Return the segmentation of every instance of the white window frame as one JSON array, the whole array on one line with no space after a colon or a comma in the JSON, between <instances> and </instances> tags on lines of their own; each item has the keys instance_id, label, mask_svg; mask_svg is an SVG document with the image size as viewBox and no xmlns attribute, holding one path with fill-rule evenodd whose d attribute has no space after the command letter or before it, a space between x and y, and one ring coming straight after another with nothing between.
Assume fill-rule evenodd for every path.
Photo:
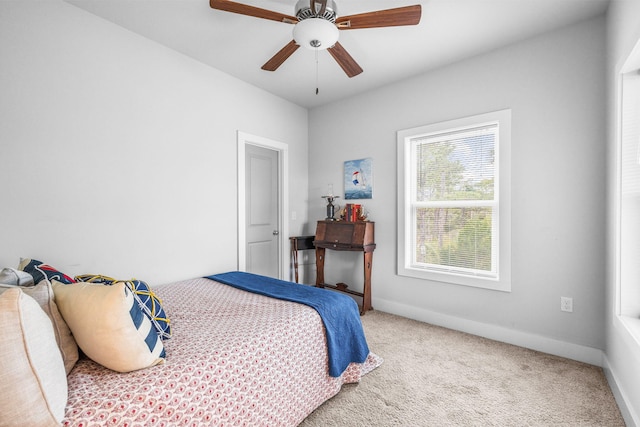
<instances>
[{"instance_id":1,"label":"white window frame","mask_svg":"<svg viewBox=\"0 0 640 427\"><path fill-rule=\"evenodd\" d=\"M635 93L625 83L629 84L628 78L636 79L640 69L640 41L639 39L621 68L617 81L616 156L615 233L615 262L616 286L615 311L617 320L628 333L629 343L636 351L640 350L640 318L638 314L638 307L637 298L640 293L637 270L637 242L638 226L634 224L632 219L637 218L638 204L637 200L638 188L630 188L629 183L633 183L633 187L637 187L637 168L631 168L624 162L630 160L637 152L637 163L640 164L640 140L638 136L639 123L637 116L637 106L629 105L625 97L636 97ZM624 219L627 215L633 218Z\"/></svg>"},{"instance_id":2,"label":"white window frame","mask_svg":"<svg viewBox=\"0 0 640 427\"><path fill-rule=\"evenodd\" d=\"M402 130L397 132L398 186L398 225L397 270L398 275L428 280L508 292L511 292L511 200L510 196L511 168L511 109L502 110L438 123ZM495 149L495 199L487 203L495 208L493 219L493 237L498 243L495 247L495 274L485 275L459 270L442 271L438 269L414 265L413 236L412 177L414 173L411 162L412 140L433 134L461 131L470 128L483 126L492 123L498 123L498 136Z\"/></svg>"}]
</instances>

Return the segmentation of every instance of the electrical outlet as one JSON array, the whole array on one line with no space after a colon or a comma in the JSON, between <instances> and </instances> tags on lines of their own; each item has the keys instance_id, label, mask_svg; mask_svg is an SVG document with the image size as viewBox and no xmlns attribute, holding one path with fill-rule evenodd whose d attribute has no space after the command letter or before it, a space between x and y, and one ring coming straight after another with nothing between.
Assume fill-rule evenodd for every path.
<instances>
[{"instance_id":1,"label":"electrical outlet","mask_svg":"<svg viewBox=\"0 0 640 427\"><path fill-rule=\"evenodd\" d=\"M573 299L570 297L561 297L560 310L566 312L573 312Z\"/></svg>"}]
</instances>

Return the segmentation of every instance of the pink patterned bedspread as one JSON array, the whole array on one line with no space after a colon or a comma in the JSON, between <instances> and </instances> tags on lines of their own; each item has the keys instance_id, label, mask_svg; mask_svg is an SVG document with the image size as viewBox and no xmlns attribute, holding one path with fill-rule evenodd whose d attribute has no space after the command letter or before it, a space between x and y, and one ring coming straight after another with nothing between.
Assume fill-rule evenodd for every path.
<instances>
[{"instance_id":1,"label":"pink patterned bedspread","mask_svg":"<svg viewBox=\"0 0 640 427\"><path fill-rule=\"evenodd\" d=\"M155 288L172 323L173 337L164 341L167 357L165 364L126 374L111 371L86 358L81 358L68 376L69 394L63 426L89 427L100 426L134 427L143 426L296 426L325 401L339 392L342 384L355 382L382 363L382 359L372 353L363 364L351 364L339 379L328 376L328 357L323 325L317 312L308 306L267 297L236 289L208 279L198 278Z\"/></svg>"}]
</instances>

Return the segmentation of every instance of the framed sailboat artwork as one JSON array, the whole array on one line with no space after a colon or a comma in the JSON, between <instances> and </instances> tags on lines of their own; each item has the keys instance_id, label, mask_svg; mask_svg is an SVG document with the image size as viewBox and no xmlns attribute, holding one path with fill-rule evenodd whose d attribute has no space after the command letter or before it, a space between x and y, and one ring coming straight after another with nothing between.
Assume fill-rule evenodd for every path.
<instances>
[{"instance_id":1,"label":"framed sailboat artwork","mask_svg":"<svg viewBox=\"0 0 640 427\"><path fill-rule=\"evenodd\" d=\"M372 199L373 193L372 158L365 158L363 159L344 161L344 183L345 199L349 200L360 199Z\"/></svg>"}]
</instances>

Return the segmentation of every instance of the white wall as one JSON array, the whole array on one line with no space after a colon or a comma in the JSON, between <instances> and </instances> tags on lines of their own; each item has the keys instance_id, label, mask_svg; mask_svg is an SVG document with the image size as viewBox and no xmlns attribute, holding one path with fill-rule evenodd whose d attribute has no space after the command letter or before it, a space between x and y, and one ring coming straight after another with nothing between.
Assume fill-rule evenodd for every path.
<instances>
[{"instance_id":1,"label":"white wall","mask_svg":"<svg viewBox=\"0 0 640 427\"><path fill-rule=\"evenodd\" d=\"M328 183L334 183L334 190L340 195L344 160L373 157L374 199L362 201L376 223L376 248L373 258L372 297L375 308L598 364L605 346L604 322L605 240L605 17L594 19L477 57L374 91L310 111L310 147L309 152L310 218L321 219L325 216L322 195ZM507 108L512 108L512 293L500 292L396 276L396 131L403 129ZM355 255L346 261L326 256L327 283L344 280L343 273L357 285L361 284L360 261ZM560 296L573 297L574 313L560 312Z\"/></svg>"},{"instance_id":2,"label":"white wall","mask_svg":"<svg viewBox=\"0 0 640 427\"><path fill-rule=\"evenodd\" d=\"M20 257L32 257L50 263L69 274L98 273L123 278L137 277L154 285L237 268L236 130L289 144L290 161L290 209L296 211L298 220L290 222L290 233L299 233L307 213L307 191L306 170L308 138L307 110L274 96L58 0L44 1L0 1L0 192L2 203L0 214L0 267L17 266Z\"/></svg>"},{"instance_id":3,"label":"white wall","mask_svg":"<svg viewBox=\"0 0 640 427\"><path fill-rule=\"evenodd\" d=\"M607 266L606 331L607 341L606 346L607 372L617 398L627 403L622 406L624 415L628 425L640 426L640 343L633 338L617 318L617 291L618 269L617 257L619 241L616 236L619 214L617 207L618 201L618 173L619 153L618 132L620 97L619 88L621 68L640 37L640 2L633 0L615 0L610 4L607 20L607 46L608 56L607 61L608 107L607 164L608 168L607 181L607 204L608 208L607 229Z\"/></svg>"}]
</instances>

